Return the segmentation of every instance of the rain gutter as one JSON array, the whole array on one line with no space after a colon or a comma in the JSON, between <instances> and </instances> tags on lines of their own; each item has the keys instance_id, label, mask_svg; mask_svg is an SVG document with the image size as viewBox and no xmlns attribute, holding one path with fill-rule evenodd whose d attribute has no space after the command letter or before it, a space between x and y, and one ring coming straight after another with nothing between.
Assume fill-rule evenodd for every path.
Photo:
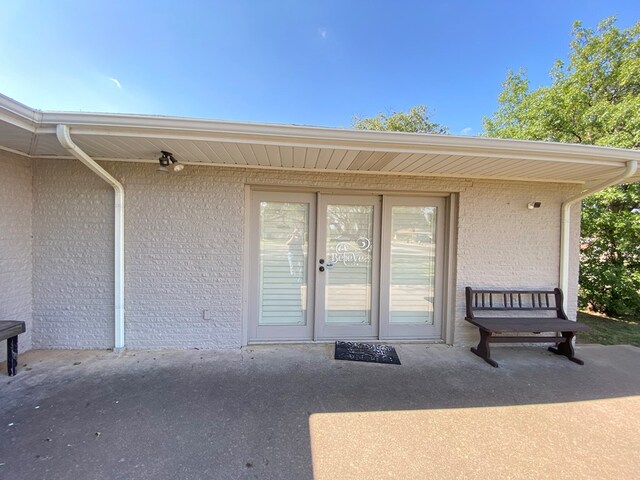
<instances>
[{"instance_id":1,"label":"rain gutter","mask_svg":"<svg viewBox=\"0 0 640 480\"><path fill-rule=\"evenodd\" d=\"M114 297L114 320L115 328L114 351L119 351L125 348L124 333L124 190L122 184L113 177L72 141L70 134L69 126L59 123L56 128L56 136L61 145L103 180L113 187L115 196L114 217L114 228L115 232L114 247L114 260L115 264L114 275L115 290Z\"/></svg>"},{"instance_id":2,"label":"rain gutter","mask_svg":"<svg viewBox=\"0 0 640 480\"><path fill-rule=\"evenodd\" d=\"M561 208L561 230L560 273L560 287L564 294L564 309L567 310L567 297L569 282L570 235L571 221L570 214L572 205L585 198L604 189L623 182L626 179L634 175L637 170L638 164L638 160L629 160L623 173L564 201Z\"/></svg>"}]
</instances>

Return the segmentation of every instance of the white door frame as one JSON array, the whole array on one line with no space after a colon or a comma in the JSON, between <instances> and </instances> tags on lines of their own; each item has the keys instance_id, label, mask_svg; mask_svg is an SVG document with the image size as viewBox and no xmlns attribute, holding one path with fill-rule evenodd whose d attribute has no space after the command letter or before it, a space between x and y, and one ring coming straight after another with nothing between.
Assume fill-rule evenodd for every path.
<instances>
[{"instance_id":1,"label":"white door frame","mask_svg":"<svg viewBox=\"0 0 640 480\"><path fill-rule=\"evenodd\" d=\"M453 313L455 309L455 231L457 223L455 213L456 194L428 196L421 192L353 192L331 191L331 193L315 192L300 188L279 191L263 188L253 188L247 184L245 188L245 204L247 208L245 218L243 308L242 344L327 341L348 337L323 337L315 317L321 296L316 294L316 278L320 257L315 250L320 224L327 220L318 215L320 198L350 200L357 204L354 199L373 198L381 199L382 203L377 209L377 220L374 224L374 238L378 239L378 255L373 254L376 291L379 292L379 301L372 304L372 318L376 323L378 331L371 337L352 337L367 340L436 341L453 342ZM310 307L307 311L307 326L311 328L310 334L290 336L285 328L271 335L258 338L258 300L257 296L259 277L256 273L258 262L259 228L255 221L259 216L259 202L257 198L274 201L309 202L309 244L307 282ZM439 314L439 331L432 336L404 336L391 334L383 323L388 315L389 300L387 289L388 284L389 248L388 239L390 223L383 232L383 221L389 223L387 210L398 198L403 205L435 201L440 206L437 224L436 280L440 293L436 298L436 310Z\"/></svg>"},{"instance_id":2,"label":"white door frame","mask_svg":"<svg viewBox=\"0 0 640 480\"><path fill-rule=\"evenodd\" d=\"M383 197L382 222L383 227L381 243L382 247L381 257L380 310L380 340L391 339L422 340L441 340L443 335L443 310L444 302L443 293L444 289L445 243L445 235L446 199L439 197L412 197L387 195ZM434 287L433 324L394 324L390 324L391 258L391 235L392 211L394 206L436 207L435 270Z\"/></svg>"},{"instance_id":3,"label":"white door frame","mask_svg":"<svg viewBox=\"0 0 640 480\"><path fill-rule=\"evenodd\" d=\"M249 310L248 314L249 318L247 333L247 342L276 341L309 341L313 339L315 294L315 274L312 263L315 258L316 220L316 195L312 193L303 193L254 191L251 199L249 216L253 228L250 229L249 256L250 271L248 290L250 298L248 305ZM260 311L260 286L261 277L259 272L255 270L260 261L260 230L259 226L260 210L260 204L263 200L282 203L305 203L309 205L307 221L308 237L308 251L307 258L308 266L306 274L306 323L302 325L259 325Z\"/></svg>"}]
</instances>

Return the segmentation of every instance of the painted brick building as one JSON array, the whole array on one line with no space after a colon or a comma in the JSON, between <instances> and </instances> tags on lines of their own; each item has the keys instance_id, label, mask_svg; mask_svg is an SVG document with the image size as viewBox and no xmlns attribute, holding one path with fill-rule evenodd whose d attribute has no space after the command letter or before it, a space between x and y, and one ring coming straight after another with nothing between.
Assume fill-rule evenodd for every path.
<instances>
[{"instance_id":1,"label":"painted brick building","mask_svg":"<svg viewBox=\"0 0 640 480\"><path fill-rule=\"evenodd\" d=\"M20 337L21 348L237 348L250 343L352 339L470 344L476 341L478 331L464 322L464 286L515 288L564 287L569 317L575 320L579 237L579 202L570 203L590 189L639 177L635 170L640 153L612 148L478 138L220 122L160 117L40 112L1 96L0 107L0 318L26 321L28 332ZM157 172L163 150L185 167L182 171ZM124 194L116 201L113 183Z\"/></svg>"}]
</instances>

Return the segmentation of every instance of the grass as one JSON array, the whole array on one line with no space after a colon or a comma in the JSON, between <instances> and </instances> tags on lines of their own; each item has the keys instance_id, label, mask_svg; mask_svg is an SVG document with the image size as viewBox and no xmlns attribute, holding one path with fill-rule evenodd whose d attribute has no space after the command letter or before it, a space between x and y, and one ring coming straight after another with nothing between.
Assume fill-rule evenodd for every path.
<instances>
[{"instance_id":1,"label":"grass","mask_svg":"<svg viewBox=\"0 0 640 480\"><path fill-rule=\"evenodd\" d=\"M579 343L593 343L607 345L611 345L628 344L640 347L640 317L636 316L632 317L614 318L590 312L580 311L577 316L578 321L585 323L591 326L591 330L587 332L580 332L577 336Z\"/></svg>"}]
</instances>

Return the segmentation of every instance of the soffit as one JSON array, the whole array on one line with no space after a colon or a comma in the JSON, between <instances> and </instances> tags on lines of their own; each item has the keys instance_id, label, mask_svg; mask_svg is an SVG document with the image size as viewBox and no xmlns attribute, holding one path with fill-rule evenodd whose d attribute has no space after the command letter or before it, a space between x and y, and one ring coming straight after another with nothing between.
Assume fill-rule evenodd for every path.
<instances>
[{"instance_id":1,"label":"soffit","mask_svg":"<svg viewBox=\"0 0 640 480\"><path fill-rule=\"evenodd\" d=\"M147 162L157 162L160 150L169 150L183 163L190 164L366 173L455 177L595 184L622 173L628 160L640 160L640 151L580 145L453 136L375 132L300 126L259 124L148 116L45 112L38 112L2 96L0 100L0 148L33 157L70 158L69 154L57 141L54 130L57 124L68 125L74 142L95 160ZM640 173L633 178L640 181Z\"/></svg>"}]
</instances>

